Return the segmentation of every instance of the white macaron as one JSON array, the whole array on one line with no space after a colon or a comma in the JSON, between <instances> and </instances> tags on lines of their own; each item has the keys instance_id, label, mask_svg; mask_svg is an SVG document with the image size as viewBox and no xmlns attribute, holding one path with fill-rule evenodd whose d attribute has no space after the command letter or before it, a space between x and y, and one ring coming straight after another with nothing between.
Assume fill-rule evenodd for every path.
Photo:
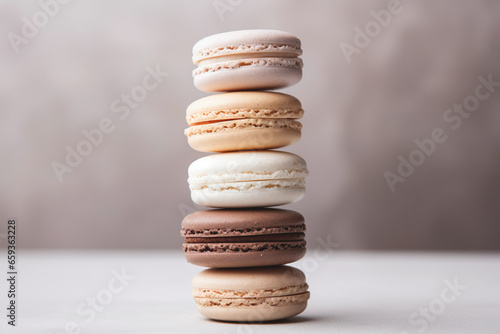
<instances>
[{"instance_id":1,"label":"white macaron","mask_svg":"<svg viewBox=\"0 0 500 334\"><path fill-rule=\"evenodd\" d=\"M211 207L228 208L251 207L260 207L282 205L292 203L301 199L305 193L305 179L308 174L306 163L301 157L291 153L278 151L267 150L265 151L250 151L223 153L202 157L191 164L188 171L189 176L188 181L191 191L191 198L196 204Z\"/></svg>"}]
</instances>

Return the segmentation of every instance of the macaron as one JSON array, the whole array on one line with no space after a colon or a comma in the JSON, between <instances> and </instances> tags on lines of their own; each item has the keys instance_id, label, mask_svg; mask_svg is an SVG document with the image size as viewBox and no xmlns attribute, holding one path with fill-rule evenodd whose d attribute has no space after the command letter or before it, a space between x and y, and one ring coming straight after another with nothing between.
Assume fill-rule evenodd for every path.
<instances>
[{"instance_id":1,"label":"macaron","mask_svg":"<svg viewBox=\"0 0 500 334\"><path fill-rule=\"evenodd\" d=\"M310 296L304 273L298 269L286 266L231 269L207 269L195 275L192 281L194 297L198 311L206 317L217 320L237 322L260 322L284 319L300 314L306 309L308 300Z\"/></svg>"},{"instance_id":2,"label":"macaron","mask_svg":"<svg viewBox=\"0 0 500 334\"><path fill-rule=\"evenodd\" d=\"M304 217L295 211L264 208L262 209L223 209L200 211L190 214L183 219L181 234L185 239L183 246L184 253L188 262L201 266L219 268L264 266L279 265L293 262L299 260L305 255L306 249Z\"/></svg>"},{"instance_id":3,"label":"macaron","mask_svg":"<svg viewBox=\"0 0 500 334\"><path fill-rule=\"evenodd\" d=\"M276 92L258 91L243 91L217 94L205 97L195 101L188 106L186 114L186 120L190 127L185 130L189 145L194 149L203 152L217 152L277 148L289 145L299 140L301 135L302 124L296 120L303 116L303 111L300 101L293 96Z\"/></svg>"},{"instance_id":4,"label":"macaron","mask_svg":"<svg viewBox=\"0 0 500 334\"><path fill-rule=\"evenodd\" d=\"M284 31L259 29L257 30L244 30L221 33L204 38L196 43L193 48L193 63L199 66L193 71L194 85L200 90L209 92L242 90L275 89L293 85L301 80L303 63L299 57L302 53L300 39Z\"/></svg>"},{"instance_id":5,"label":"macaron","mask_svg":"<svg viewBox=\"0 0 500 334\"><path fill-rule=\"evenodd\" d=\"M194 161L188 168L188 181L191 192L191 198L196 204L209 207L229 208L262 207L289 204L299 200L305 195L305 179L308 174L306 163L302 158L294 154L286 152L269 150L261 151L245 151L222 153L206 156Z\"/></svg>"}]
</instances>

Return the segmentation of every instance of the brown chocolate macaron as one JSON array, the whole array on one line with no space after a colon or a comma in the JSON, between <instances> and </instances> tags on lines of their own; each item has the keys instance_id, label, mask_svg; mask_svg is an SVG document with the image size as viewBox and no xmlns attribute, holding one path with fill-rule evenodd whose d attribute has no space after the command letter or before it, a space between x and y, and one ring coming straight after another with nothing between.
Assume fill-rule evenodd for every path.
<instances>
[{"instance_id":1,"label":"brown chocolate macaron","mask_svg":"<svg viewBox=\"0 0 500 334\"><path fill-rule=\"evenodd\" d=\"M296 261L303 257L306 250L304 217L299 213L288 210L263 208L261 209L235 209L198 211L187 216L183 219L181 234L186 239L183 248L187 261L195 265L219 268L264 266L279 265Z\"/></svg>"}]
</instances>

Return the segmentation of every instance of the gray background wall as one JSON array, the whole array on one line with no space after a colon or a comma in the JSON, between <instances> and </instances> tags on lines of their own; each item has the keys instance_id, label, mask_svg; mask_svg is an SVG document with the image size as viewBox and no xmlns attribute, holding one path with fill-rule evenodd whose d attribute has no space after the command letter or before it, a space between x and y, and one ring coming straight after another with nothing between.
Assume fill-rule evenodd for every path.
<instances>
[{"instance_id":1,"label":"gray background wall","mask_svg":"<svg viewBox=\"0 0 500 334\"><path fill-rule=\"evenodd\" d=\"M500 249L500 155L500 92L493 93L455 130L443 118L446 110L474 93L480 76L500 81L500 3L496 1L401 1L401 9L348 63L339 46L342 42L353 44L356 26L362 29L374 19L370 11L386 9L389 1L76 1L60 6L56 14L15 54L7 34L22 34L23 16L31 19L41 8L37 2L11 0L0 3L0 80L0 204L1 234L9 216L18 218L20 243L25 248L180 248L179 228L182 216L197 209L190 200L186 181L188 164L203 155L190 149L183 134L185 108L189 103L206 95L192 86L191 46L200 38L214 33L249 28L270 28L288 31L300 37L303 43L304 77L298 85L282 90L301 99L305 110L303 140L285 149L305 157L310 170L305 200L287 207L302 212L307 219L309 248L317 247L318 238L334 240L342 249ZM435 128L442 128L447 138L393 193L384 178L385 171L397 172L399 154L406 158L418 147L413 141L429 138ZM82 131L96 128L104 117L111 119L115 127L88 156L59 182L51 164L55 161L64 162L68 145L74 149L83 138ZM111 109L112 102L141 83L147 67L159 67L170 74L123 121ZM215 5L229 2L228 11L218 15Z\"/></svg>"}]
</instances>

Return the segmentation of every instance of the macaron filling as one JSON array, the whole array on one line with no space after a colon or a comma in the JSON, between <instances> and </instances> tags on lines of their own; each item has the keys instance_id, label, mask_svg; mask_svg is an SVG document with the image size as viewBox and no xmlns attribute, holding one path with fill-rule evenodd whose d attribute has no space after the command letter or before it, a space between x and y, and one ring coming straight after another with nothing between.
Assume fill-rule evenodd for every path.
<instances>
[{"instance_id":1,"label":"macaron filling","mask_svg":"<svg viewBox=\"0 0 500 334\"><path fill-rule=\"evenodd\" d=\"M201 237L185 237L185 243L231 243L250 242L273 241L294 241L303 240L306 234L302 233L277 233L275 234L246 235L244 236L236 236L208 237L209 236Z\"/></svg>"},{"instance_id":2,"label":"macaron filling","mask_svg":"<svg viewBox=\"0 0 500 334\"><path fill-rule=\"evenodd\" d=\"M260 109L244 109L218 110L189 113L186 118L190 127L185 130L185 135L188 137L199 135L206 135L237 131L254 130L264 130L264 129L293 131L297 132L297 138L290 139L291 142L298 140L302 128L302 124L295 120L302 117L303 113L303 109L275 109L264 108Z\"/></svg>"},{"instance_id":3,"label":"macaron filling","mask_svg":"<svg viewBox=\"0 0 500 334\"><path fill-rule=\"evenodd\" d=\"M268 183L271 181L279 181L297 183L304 183L309 171L305 168L299 168L297 169L280 169L273 171L252 171L252 170L236 172L207 173L203 174L189 175L188 182L192 190L193 189L198 189L207 185L223 184L227 183L229 186L240 183L251 182L253 183L261 181Z\"/></svg>"},{"instance_id":4,"label":"macaron filling","mask_svg":"<svg viewBox=\"0 0 500 334\"><path fill-rule=\"evenodd\" d=\"M261 298L242 298L238 299L226 298L199 298L195 297L195 301L197 305L207 307L276 307L283 306L291 304L300 304L306 302L309 298L309 291L301 294L295 295Z\"/></svg>"},{"instance_id":5,"label":"macaron filling","mask_svg":"<svg viewBox=\"0 0 500 334\"><path fill-rule=\"evenodd\" d=\"M305 224L301 224L282 226L265 226L241 228L234 227L228 228L212 228L208 229L190 228L183 227L181 231L181 236L186 237L216 237L237 236L246 235L244 236L255 235L285 233L289 234L292 233L303 233L306 228Z\"/></svg>"},{"instance_id":6,"label":"macaron filling","mask_svg":"<svg viewBox=\"0 0 500 334\"><path fill-rule=\"evenodd\" d=\"M183 246L184 251L194 251L198 252L209 251L225 251L230 250L235 251L237 248L241 251L245 251L255 250L262 251L270 249L275 249L300 248L305 247L305 233L301 232L295 233L285 233L287 228L281 228L281 230L273 234L251 234L252 231L245 235L229 236L185 236L185 231L181 230L181 235L185 237L185 242ZM224 244L222 248L213 245L217 243ZM261 228L253 228L254 233L262 229ZM253 245L248 244L253 242Z\"/></svg>"},{"instance_id":7,"label":"macaron filling","mask_svg":"<svg viewBox=\"0 0 500 334\"><path fill-rule=\"evenodd\" d=\"M262 190L300 188L305 188L305 180L301 179L294 180L293 178L289 180L266 180L262 181L242 182L223 183L217 184L208 184L190 185L191 191L198 190L223 191L255 191Z\"/></svg>"},{"instance_id":8,"label":"macaron filling","mask_svg":"<svg viewBox=\"0 0 500 334\"><path fill-rule=\"evenodd\" d=\"M229 55L237 55L244 54L242 55L257 54L262 56L268 54L293 57L299 56L303 53L300 47L284 44L243 44L241 45L230 45L213 48L204 49L197 51L193 57L193 63L197 64L207 59Z\"/></svg>"},{"instance_id":9,"label":"macaron filling","mask_svg":"<svg viewBox=\"0 0 500 334\"><path fill-rule=\"evenodd\" d=\"M273 67L291 68L299 70L303 69L303 61L299 58L278 57L258 58L250 58L233 60L223 59L226 57L219 57L217 62L204 65L199 64L198 68L194 69L192 73L193 77L208 73L224 70L233 70L250 66Z\"/></svg>"},{"instance_id":10,"label":"macaron filling","mask_svg":"<svg viewBox=\"0 0 500 334\"><path fill-rule=\"evenodd\" d=\"M251 290L231 290L213 289L193 288L193 296L197 305L204 307L266 307L276 307L294 304L306 303L310 296L307 283L275 289Z\"/></svg>"},{"instance_id":11,"label":"macaron filling","mask_svg":"<svg viewBox=\"0 0 500 334\"><path fill-rule=\"evenodd\" d=\"M199 190L220 191L251 191L279 189L301 188L305 188L305 179L308 174L307 169L298 169L296 170L281 170L265 172L245 171L237 173L214 173L190 176L188 179L189 186L191 191Z\"/></svg>"},{"instance_id":12,"label":"macaron filling","mask_svg":"<svg viewBox=\"0 0 500 334\"><path fill-rule=\"evenodd\" d=\"M240 60L272 58L294 58L298 59L298 54L294 53L274 52L275 53L267 52L252 52L254 53L234 54L230 54L218 56L210 58L206 58L197 62L199 68L201 67L216 63L235 60Z\"/></svg>"},{"instance_id":13,"label":"macaron filling","mask_svg":"<svg viewBox=\"0 0 500 334\"><path fill-rule=\"evenodd\" d=\"M307 292L308 286L307 282L303 284L283 287L275 289L249 290L229 290L217 289L195 288L193 290L193 296L200 298L218 298L222 297L227 299L232 298L260 298L282 296L296 295L302 293Z\"/></svg>"},{"instance_id":14,"label":"macaron filling","mask_svg":"<svg viewBox=\"0 0 500 334\"><path fill-rule=\"evenodd\" d=\"M198 233L194 236L187 236L189 232L185 229L181 230L181 235L185 237L185 242L183 245L184 252L206 253L207 252L221 253L228 252L261 252L277 250L298 249L302 249L306 247L305 237L305 233L301 232L293 233L286 233L293 229L285 226L275 227L276 233L272 234L264 234L262 227L255 227L247 229L248 231L245 235L213 236L202 233ZM305 231L305 225L296 228L296 230Z\"/></svg>"},{"instance_id":15,"label":"macaron filling","mask_svg":"<svg viewBox=\"0 0 500 334\"><path fill-rule=\"evenodd\" d=\"M303 125L299 122L291 119L240 119L236 120L216 121L198 125L194 125L185 130L185 135L189 137L199 135L214 134L224 132L237 130L258 129L277 129L301 131Z\"/></svg>"},{"instance_id":16,"label":"macaron filling","mask_svg":"<svg viewBox=\"0 0 500 334\"><path fill-rule=\"evenodd\" d=\"M248 119L300 119L304 113L303 109L275 109L267 108L251 109L239 108L237 109L213 110L208 111L194 112L189 113L186 117L187 123L191 126L200 125L229 120Z\"/></svg>"},{"instance_id":17,"label":"macaron filling","mask_svg":"<svg viewBox=\"0 0 500 334\"><path fill-rule=\"evenodd\" d=\"M255 252L286 251L295 249L298 250L305 249L307 243L303 241L290 241L268 242L231 243L211 243L189 244L187 243L183 244L183 250L188 253L191 252L199 254L206 253L232 253L236 252L241 253Z\"/></svg>"}]
</instances>

